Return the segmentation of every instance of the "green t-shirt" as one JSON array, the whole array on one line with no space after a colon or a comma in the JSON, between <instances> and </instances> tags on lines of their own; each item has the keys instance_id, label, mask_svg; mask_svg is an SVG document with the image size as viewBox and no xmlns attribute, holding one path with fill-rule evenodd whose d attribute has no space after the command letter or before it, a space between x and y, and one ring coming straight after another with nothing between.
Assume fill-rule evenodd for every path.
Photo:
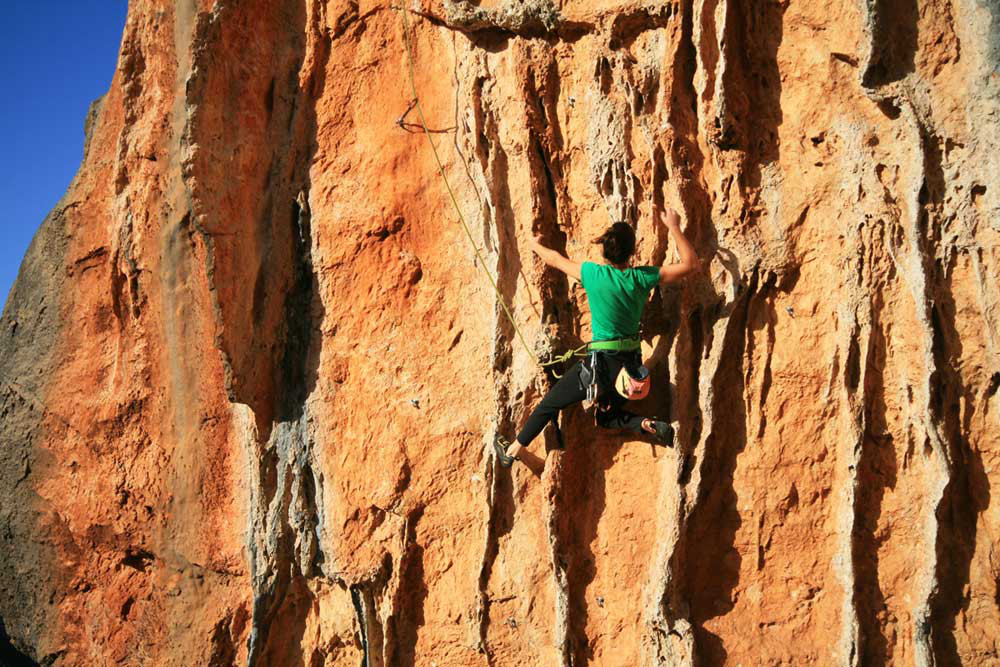
<instances>
[{"instance_id":1,"label":"green t-shirt","mask_svg":"<svg viewBox=\"0 0 1000 667\"><path fill-rule=\"evenodd\" d=\"M659 268L650 266L632 267L622 270L610 265L601 265L591 262L584 262L581 266L581 281L587 294L592 316L592 327L593 340L608 340L638 336L640 319L650 292L659 282Z\"/></svg>"}]
</instances>

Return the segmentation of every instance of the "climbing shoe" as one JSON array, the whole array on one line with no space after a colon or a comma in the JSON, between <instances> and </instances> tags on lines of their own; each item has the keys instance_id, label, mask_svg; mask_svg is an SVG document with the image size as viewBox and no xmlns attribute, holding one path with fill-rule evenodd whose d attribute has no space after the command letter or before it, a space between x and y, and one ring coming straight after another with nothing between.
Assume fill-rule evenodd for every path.
<instances>
[{"instance_id":1,"label":"climbing shoe","mask_svg":"<svg viewBox=\"0 0 1000 667\"><path fill-rule=\"evenodd\" d=\"M652 427L653 432L645 431L655 438L657 444L668 447L672 447L674 442L674 430L672 426L666 422L654 419L650 419L648 424Z\"/></svg>"},{"instance_id":2,"label":"climbing shoe","mask_svg":"<svg viewBox=\"0 0 1000 667\"><path fill-rule=\"evenodd\" d=\"M515 458L507 454L506 451L510 444L502 435L496 434L493 442L493 446L497 459L502 467L506 468L510 468L515 460Z\"/></svg>"}]
</instances>

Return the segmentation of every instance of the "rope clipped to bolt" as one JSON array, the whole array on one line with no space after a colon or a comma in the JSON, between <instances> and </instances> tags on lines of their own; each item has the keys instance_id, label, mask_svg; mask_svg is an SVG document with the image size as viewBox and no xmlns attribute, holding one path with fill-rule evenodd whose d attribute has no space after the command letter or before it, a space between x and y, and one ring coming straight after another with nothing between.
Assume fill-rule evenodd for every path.
<instances>
[{"instance_id":1,"label":"rope clipped to bolt","mask_svg":"<svg viewBox=\"0 0 1000 667\"><path fill-rule=\"evenodd\" d=\"M432 150L437 167L462 226L474 250L478 264L487 277L495 292L498 300L503 310L528 354L535 363L540 366L548 366L556 362L541 363L533 352L516 322L494 278L487 268L481 253L445 173L443 165L429 130L417 92L415 81L413 58L411 50L411 42L410 27L408 18L409 12L404 0L402 8L402 16L404 32L404 44L407 60L410 85L413 97L413 104L417 112L422 130Z\"/></svg>"},{"instance_id":2,"label":"rope clipped to bolt","mask_svg":"<svg viewBox=\"0 0 1000 667\"><path fill-rule=\"evenodd\" d=\"M542 362L528 345L520 328L517 324L495 280L488 269L447 177L441 159L431 136L431 131L428 127L416 89L409 20L409 10L404 4L401 8L404 36L404 47L407 59L409 80L413 99L407 114L414 108L417 112L421 128L431 148L440 175L444 183L456 213L476 256L477 264L487 277L507 318L515 331L521 343L531 359L543 369L563 364L577 357L587 357L588 343ZM555 378L562 378L561 374L553 370Z\"/></svg>"}]
</instances>

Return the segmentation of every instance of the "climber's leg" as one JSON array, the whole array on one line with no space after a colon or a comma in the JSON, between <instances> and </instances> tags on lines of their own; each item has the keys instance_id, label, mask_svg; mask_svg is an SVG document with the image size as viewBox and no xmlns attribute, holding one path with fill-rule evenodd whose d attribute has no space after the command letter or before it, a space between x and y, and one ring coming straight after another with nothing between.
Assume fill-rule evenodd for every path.
<instances>
[{"instance_id":1,"label":"climber's leg","mask_svg":"<svg viewBox=\"0 0 1000 667\"><path fill-rule=\"evenodd\" d=\"M664 421L653 418L642 417L624 409L624 405L627 401L622 397L613 394L607 404L597 406L596 421L600 427L609 429L628 430L638 434L645 434L654 436L656 443L666 446L672 446L674 434L672 426Z\"/></svg>"},{"instance_id":2,"label":"climber's leg","mask_svg":"<svg viewBox=\"0 0 1000 667\"><path fill-rule=\"evenodd\" d=\"M650 432L643 428L644 418L624 409L616 400L609 404L603 405L599 405L595 414L597 425L603 428L610 429L618 429L629 430L640 434L644 432Z\"/></svg>"},{"instance_id":3,"label":"climber's leg","mask_svg":"<svg viewBox=\"0 0 1000 667\"><path fill-rule=\"evenodd\" d=\"M581 362L577 362L546 395L528 418L517 436L515 441L507 450L508 455L517 457L523 447L527 447L552 419L564 408L581 401L586 397L586 391L581 385L580 376Z\"/></svg>"},{"instance_id":4,"label":"climber's leg","mask_svg":"<svg viewBox=\"0 0 1000 667\"><path fill-rule=\"evenodd\" d=\"M628 430L640 435L653 435L657 445L672 446L674 434L672 426L666 422L658 419L639 416L623 408L629 401L612 389L602 391L602 400L597 407L595 415L598 426L605 428L619 430ZM599 383L604 387L613 387L614 380L623 367L629 367L631 372L641 364L641 357L638 352L604 354L599 370Z\"/></svg>"}]
</instances>

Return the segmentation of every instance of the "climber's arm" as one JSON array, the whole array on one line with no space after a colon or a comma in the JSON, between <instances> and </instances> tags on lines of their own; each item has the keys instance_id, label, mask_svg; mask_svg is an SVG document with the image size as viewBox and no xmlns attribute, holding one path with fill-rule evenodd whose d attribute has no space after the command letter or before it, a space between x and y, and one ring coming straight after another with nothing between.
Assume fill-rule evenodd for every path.
<instances>
[{"instance_id":1,"label":"climber's arm","mask_svg":"<svg viewBox=\"0 0 1000 667\"><path fill-rule=\"evenodd\" d=\"M678 213L673 208L667 208L665 215L665 224L671 235L677 245L680 258L679 262L661 266L659 270L661 283L673 282L700 270L701 262L689 240L684 235L680 228L680 219ZM659 210L654 206L654 216L659 220Z\"/></svg>"},{"instance_id":2,"label":"climber's arm","mask_svg":"<svg viewBox=\"0 0 1000 667\"><path fill-rule=\"evenodd\" d=\"M581 263L573 261L563 255L556 250L545 247L541 242L540 237L536 237L528 243L532 251L536 253L545 264L554 268L578 280L581 280Z\"/></svg>"}]
</instances>

